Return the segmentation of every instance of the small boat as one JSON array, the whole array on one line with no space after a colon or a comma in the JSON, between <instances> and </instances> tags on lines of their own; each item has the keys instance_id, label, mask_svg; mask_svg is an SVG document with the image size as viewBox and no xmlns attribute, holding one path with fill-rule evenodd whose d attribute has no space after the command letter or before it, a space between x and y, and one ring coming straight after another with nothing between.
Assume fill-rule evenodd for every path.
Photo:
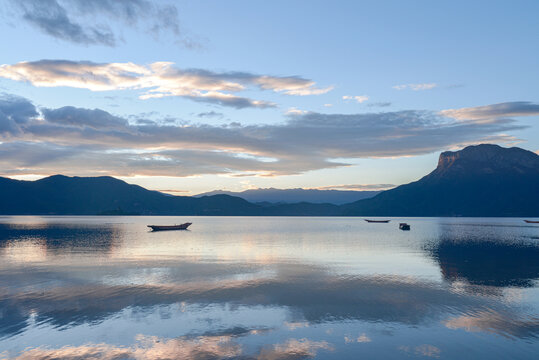
<instances>
[{"instance_id":1,"label":"small boat","mask_svg":"<svg viewBox=\"0 0 539 360\"><path fill-rule=\"evenodd\" d=\"M402 230L410 230L410 225L406 223L400 223L399 225L399 229Z\"/></svg>"},{"instance_id":2,"label":"small boat","mask_svg":"<svg viewBox=\"0 0 539 360\"><path fill-rule=\"evenodd\" d=\"M188 223L185 223L177 225L146 225L154 231L176 230L185 230L193 223Z\"/></svg>"},{"instance_id":3,"label":"small boat","mask_svg":"<svg viewBox=\"0 0 539 360\"><path fill-rule=\"evenodd\" d=\"M364 219L366 222L371 223L387 223L391 220L376 220L368 219Z\"/></svg>"},{"instance_id":4,"label":"small boat","mask_svg":"<svg viewBox=\"0 0 539 360\"><path fill-rule=\"evenodd\" d=\"M524 220L526 223L539 224L539 221L528 220Z\"/></svg>"}]
</instances>

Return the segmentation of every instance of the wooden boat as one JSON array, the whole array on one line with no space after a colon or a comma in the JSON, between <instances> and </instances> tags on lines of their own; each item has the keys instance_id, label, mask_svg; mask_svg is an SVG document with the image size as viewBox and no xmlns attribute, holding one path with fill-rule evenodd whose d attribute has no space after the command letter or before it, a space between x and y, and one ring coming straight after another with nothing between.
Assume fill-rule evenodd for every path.
<instances>
[{"instance_id":1,"label":"wooden boat","mask_svg":"<svg viewBox=\"0 0 539 360\"><path fill-rule=\"evenodd\" d=\"M410 225L406 223L400 223L399 225L399 229L402 230L410 230Z\"/></svg>"},{"instance_id":2,"label":"wooden boat","mask_svg":"<svg viewBox=\"0 0 539 360\"><path fill-rule=\"evenodd\" d=\"M149 227L154 231L176 230L185 230L193 223L188 223L185 223L177 225L146 225Z\"/></svg>"},{"instance_id":3,"label":"wooden boat","mask_svg":"<svg viewBox=\"0 0 539 360\"><path fill-rule=\"evenodd\" d=\"M387 223L391 220L376 220L368 219L364 219L366 222L371 223Z\"/></svg>"},{"instance_id":4,"label":"wooden boat","mask_svg":"<svg viewBox=\"0 0 539 360\"><path fill-rule=\"evenodd\" d=\"M527 220L523 220L527 223L539 224L539 221Z\"/></svg>"}]
</instances>

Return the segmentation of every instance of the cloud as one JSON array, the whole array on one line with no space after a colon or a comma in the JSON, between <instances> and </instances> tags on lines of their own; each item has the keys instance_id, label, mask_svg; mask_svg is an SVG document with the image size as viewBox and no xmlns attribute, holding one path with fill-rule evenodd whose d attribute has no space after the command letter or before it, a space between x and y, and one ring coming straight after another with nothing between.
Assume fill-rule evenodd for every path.
<instances>
[{"instance_id":1,"label":"cloud","mask_svg":"<svg viewBox=\"0 0 539 360\"><path fill-rule=\"evenodd\" d=\"M439 86L435 83L418 83L414 84L407 84L397 85L393 86L393 89L400 90L404 90L409 89L415 91L425 90L429 90L437 87Z\"/></svg>"},{"instance_id":2,"label":"cloud","mask_svg":"<svg viewBox=\"0 0 539 360\"><path fill-rule=\"evenodd\" d=\"M345 100L354 100L359 103L362 103L368 100L369 100L369 96L364 95L354 96L349 96L347 95L342 97L344 101Z\"/></svg>"},{"instance_id":3,"label":"cloud","mask_svg":"<svg viewBox=\"0 0 539 360\"><path fill-rule=\"evenodd\" d=\"M295 108L296 107L291 107L293 108L289 108L285 113L287 115L295 116L296 115L302 115L308 113L308 111Z\"/></svg>"},{"instance_id":4,"label":"cloud","mask_svg":"<svg viewBox=\"0 0 539 360\"><path fill-rule=\"evenodd\" d=\"M189 47L194 46L195 42L181 33L177 7L172 4L159 4L145 0L12 0L13 5L20 11L22 19L44 33L57 39L83 45L94 45L117 46L118 36L111 31L110 24L119 22L124 26L137 28L141 25L144 32L151 33L155 37L164 32L171 34L177 41Z\"/></svg>"},{"instance_id":5,"label":"cloud","mask_svg":"<svg viewBox=\"0 0 539 360\"><path fill-rule=\"evenodd\" d=\"M55 38L85 45L94 44L100 44L110 46L115 46L116 40L114 34L107 29L100 29L99 27L89 26L85 28L80 24L74 22L69 18L65 8L61 6L56 0L23 0L17 2L23 11L23 19L43 32Z\"/></svg>"},{"instance_id":6,"label":"cloud","mask_svg":"<svg viewBox=\"0 0 539 360\"><path fill-rule=\"evenodd\" d=\"M222 113L213 111L209 111L207 112L202 112L197 114L196 116L200 118L221 118L225 115Z\"/></svg>"},{"instance_id":7,"label":"cloud","mask_svg":"<svg viewBox=\"0 0 539 360\"><path fill-rule=\"evenodd\" d=\"M332 90L334 86L330 86L325 88L316 88L314 81L301 78L296 76L282 77L261 76L252 80L263 89L270 90L277 92L281 92L288 95L296 95L300 96L313 95L319 95L324 94Z\"/></svg>"},{"instance_id":8,"label":"cloud","mask_svg":"<svg viewBox=\"0 0 539 360\"><path fill-rule=\"evenodd\" d=\"M154 191L159 191L159 192L175 194L178 193L189 193L189 190L184 190L166 189L157 189Z\"/></svg>"},{"instance_id":9,"label":"cloud","mask_svg":"<svg viewBox=\"0 0 539 360\"><path fill-rule=\"evenodd\" d=\"M374 103L371 103L366 106L370 107L388 107L392 105L392 103L390 102L378 102Z\"/></svg>"},{"instance_id":10,"label":"cloud","mask_svg":"<svg viewBox=\"0 0 539 360\"><path fill-rule=\"evenodd\" d=\"M42 109L41 111L48 122L69 126L84 127L90 127L96 129L125 129L128 123L125 119L115 116L114 116L107 112L99 109L83 109L70 106L66 106L58 109Z\"/></svg>"},{"instance_id":11,"label":"cloud","mask_svg":"<svg viewBox=\"0 0 539 360\"><path fill-rule=\"evenodd\" d=\"M147 65L140 65L132 63L96 63L85 61L47 60L30 62L22 62L12 65L5 64L0 66L0 76L11 80L28 82L35 86L42 87L70 87L86 89L93 91L129 90L145 90L139 97L143 99L158 98L172 96L184 97L192 100L239 108L253 107L260 108L276 107L274 103L237 96L235 93L241 92L250 87L254 87L288 95L310 95L329 91L330 88L322 89L316 88L314 81L295 76L280 77L239 72L215 72L199 69L179 69L169 62L157 62Z\"/></svg>"},{"instance_id":12,"label":"cloud","mask_svg":"<svg viewBox=\"0 0 539 360\"><path fill-rule=\"evenodd\" d=\"M62 173L69 175L87 175L106 174L116 176L146 175L185 176L205 174L220 174L241 175L246 173L267 176L298 174L313 170L332 168L349 165L344 159L407 156L425 154L467 144L486 142L502 142L514 140L507 132L526 128L507 118L486 123L462 122L428 111L408 111L356 114L338 114L302 113L287 117L284 122L271 124L245 125L238 123L216 126L208 124L172 123L164 121L130 123L125 119L99 109L86 109L69 106L54 109L46 108L38 109L28 100L6 95L0 102L0 171L5 174L39 174Z\"/></svg>"},{"instance_id":13,"label":"cloud","mask_svg":"<svg viewBox=\"0 0 539 360\"><path fill-rule=\"evenodd\" d=\"M391 184L351 184L347 185L331 185L319 187L315 189L322 190L343 190L364 191L376 191L387 190L392 188L397 185Z\"/></svg>"},{"instance_id":14,"label":"cloud","mask_svg":"<svg viewBox=\"0 0 539 360\"><path fill-rule=\"evenodd\" d=\"M539 115L539 104L525 101L519 101L517 102L506 102L483 106L455 109L451 109L440 111L441 115L457 119L458 120L485 120L502 118L507 117L530 116L535 116Z\"/></svg>"},{"instance_id":15,"label":"cloud","mask_svg":"<svg viewBox=\"0 0 539 360\"><path fill-rule=\"evenodd\" d=\"M38 115L37 110L32 103L23 98L11 95L5 95L0 98L0 134L19 133L19 125L26 123L31 119Z\"/></svg>"}]
</instances>

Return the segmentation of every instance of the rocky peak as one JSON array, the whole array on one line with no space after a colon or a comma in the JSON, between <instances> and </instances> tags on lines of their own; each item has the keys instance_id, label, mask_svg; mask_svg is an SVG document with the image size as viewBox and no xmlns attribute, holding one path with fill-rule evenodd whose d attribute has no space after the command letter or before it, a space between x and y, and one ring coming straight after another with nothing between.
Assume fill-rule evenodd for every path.
<instances>
[{"instance_id":1,"label":"rocky peak","mask_svg":"<svg viewBox=\"0 0 539 360\"><path fill-rule=\"evenodd\" d=\"M441 153L435 173L439 175L456 172L474 174L482 173L515 172L520 173L539 172L539 155L529 151L519 148L504 148L497 145L489 144L482 144L467 147L459 151L448 151Z\"/></svg>"}]
</instances>

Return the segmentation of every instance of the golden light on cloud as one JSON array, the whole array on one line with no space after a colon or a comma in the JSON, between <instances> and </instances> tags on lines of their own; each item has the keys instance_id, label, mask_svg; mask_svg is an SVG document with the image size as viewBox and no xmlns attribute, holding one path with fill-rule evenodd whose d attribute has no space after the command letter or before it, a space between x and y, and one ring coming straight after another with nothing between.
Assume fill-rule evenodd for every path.
<instances>
[{"instance_id":1,"label":"golden light on cloud","mask_svg":"<svg viewBox=\"0 0 539 360\"><path fill-rule=\"evenodd\" d=\"M91 359L109 360L124 359L149 360L168 359L188 360L193 359L209 359L236 358L250 355L244 353L243 348L235 342L233 336L202 336L194 338L183 337L172 339L164 339L153 336L137 335L135 344L131 346L122 346L103 343L95 344L90 343L78 346L69 345L54 349L46 347L28 348L19 354L9 357L9 353L0 353L8 359L15 360L40 360L59 359L68 360ZM284 343L263 347L258 354L253 354L254 358L261 360L271 360L293 358L306 358L315 356L319 350L331 351L335 348L325 341L312 341L304 338L302 339L289 339ZM249 335L256 335L261 332L253 331Z\"/></svg>"},{"instance_id":2,"label":"golden light on cloud","mask_svg":"<svg viewBox=\"0 0 539 360\"><path fill-rule=\"evenodd\" d=\"M79 346L66 346L56 349L40 347L26 350L11 359L16 360L34 360L57 359L71 360L80 359L90 359L111 360L127 358L141 360L174 359L214 358L232 358L242 355L241 346L232 342L232 338L228 336L205 336L192 339L183 338L169 339L161 339L157 337L140 335L136 337L137 343L132 346L121 346L102 343L98 344L87 344Z\"/></svg>"},{"instance_id":3,"label":"golden light on cloud","mask_svg":"<svg viewBox=\"0 0 539 360\"><path fill-rule=\"evenodd\" d=\"M334 87L318 88L314 81L295 76L284 77L235 72L218 73L199 69L178 69L173 62L155 62L148 65L141 65L130 62L124 63L97 63L86 61L50 60L32 62L23 61L12 65L6 64L0 65L0 77L18 81L28 82L37 87L70 87L98 91L127 90L142 90L139 99L159 98L172 96L183 97L239 108L249 107L264 108L277 106L272 102L245 98L232 94L244 91L250 86L287 95L301 96L326 94Z\"/></svg>"}]
</instances>

